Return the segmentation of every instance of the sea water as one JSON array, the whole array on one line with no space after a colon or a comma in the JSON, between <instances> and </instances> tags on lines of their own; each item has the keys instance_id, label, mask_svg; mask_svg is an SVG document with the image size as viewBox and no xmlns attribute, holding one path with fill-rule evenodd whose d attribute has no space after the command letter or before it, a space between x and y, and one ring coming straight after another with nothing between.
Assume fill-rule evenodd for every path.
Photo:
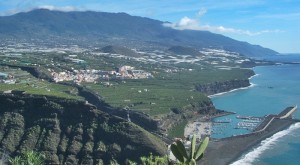
<instances>
[{"instance_id":1,"label":"sea water","mask_svg":"<svg viewBox=\"0 0 300 165\"><path fill-rule=\"evenodd\" d=\"M263 116L269 114L277 114L287 107L290 106L298 105L298 110L293 116L300 119L300 64L294 64L292 65L260 66L253 68L256 75L249 80L253 85L249 88L238 90L221 95L212 97L213 102L216 108L236 112L237 114L224 117L215 120L225 120L225 118L230 118L232 122L214 126L215 133L211 137L218 138L231 136L250 132L250 130L233 129L240 120L236 118L237 115L246 116ZM259 165L275 165L277 164L300 165L300 123L296 123L285 130L281 131L266 139L232 164L237 165L252 164ZM277 61L294 62L300 62L300 55L287 55L273 58Z\"/></svg>"}]
</instances>

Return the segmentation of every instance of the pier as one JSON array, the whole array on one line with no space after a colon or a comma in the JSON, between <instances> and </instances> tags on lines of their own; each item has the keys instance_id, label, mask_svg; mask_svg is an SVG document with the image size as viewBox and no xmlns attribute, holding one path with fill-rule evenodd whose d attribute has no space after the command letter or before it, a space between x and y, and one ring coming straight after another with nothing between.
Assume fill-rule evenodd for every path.
<instances>
[{"instance_id":1,"label":"pier","mask_svg":"<svg viewBox=\"0 0 300 165\"><path fill-rule=\"evenodd\" d=\"M219 139L215 139L211 140L205 153L204 159L203 159L201 164L210 165L225 165L230 163L234 161L244 154L244 153L260 143L263 140L270 137L274 134L287 128L291 125L295 123L300 122L300 120L291 118L292 114L297 110L297 106L292 106L294 107L289 107L285 109L280 113L276 115L267 115L264 119L251 133Z\"/></svg>"},{"instance_id":2,"label":"pier","mask_svg":"<svg viewBox=\"0 0 300 165\"><path fill-rule=\"evenodd\" d=\"M291 118L292 114L297 110L297 105L293 107L289 107L287 108L279 114L277 115L280 116L280 119Z\"/></svg>"}]
</instances>

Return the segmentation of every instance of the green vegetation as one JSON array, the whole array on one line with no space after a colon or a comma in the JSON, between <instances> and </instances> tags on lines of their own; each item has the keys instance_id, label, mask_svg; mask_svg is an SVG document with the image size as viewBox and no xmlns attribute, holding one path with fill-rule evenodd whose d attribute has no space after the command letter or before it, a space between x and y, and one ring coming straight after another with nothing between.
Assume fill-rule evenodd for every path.
<instances>
[{"instance_id":1,"label":"green vegetation","mask_svg":"<svg viewBox=\"0 0 300 165\"><path fill-rule=\"evenodd\" d=\"M204 100L208 100L204 95L198 92L194 91L190 91L185 89L173 87L167 87L163 84L149 84L151 81L141 86L141 82L137 81L126 81L126 83L115 83L109 87L102 85L89 84L88 87L102 96L107 103L113 106L122 108L127 107L133 110L141 111L151 115L165 114L169 113L171 108L175 108L182 109L186 106Z\"/></svg>"},{"instance_id":2,"label":"green vegetation","mask_svg":"<svg viewBox=\"0 0 300 165\"><path fill-rule=\"evenodd\" d=\"M208 145L209 139L207 136L198 147L197 151L196 148L196 139L195 135L193 135L191 145L190 152L189 156L182 142L178 140L175 145L174 142L171 146L171 150L173 154L182 164L191 165L196 165L196 161L198 161L203 157L204 153L205 150Z\"/></svg>"},{"instance_id":3,"label":"green vegetation","mask_svg":"<svg viewBox=\"0 0 300 165\"><path fill-rule=\"evenodd\" d=\"M183 111L190 109L200 104L204 104L210 100L204 94L194 91L195 85L218 81L225 81L229 79L245 79L249 76L250 72L249 70L235 70L209 71L197 71L173 73L162 73L157 75L152 79L128 80L120 81L122 80L110 80L110 85L100 84L84 84L90 89L91 89L100 95L109 104L115 107L120 107L122 108L127 107L131 109L144 112L152 116L168 114L171 109L177 109Z\"/></svg>"},{"instance_id":4,"label":"green vegetation","mask_svg":"<svg viewBox=\"0 0 300 165\"><path fill-rule=\"evenodd\" d=\"M172 128L173 129L169 130L168 135L170 138L179 137L183 137L184 135L184 131L186 124L187 126L188 120L182 120L181 122L177 123L177 125Z\"/></svg>"},{"instance_id":5,"label":"green vegetation","mask_svg":"<svg viewBox=\"0 0 300 165\"><path fill-rule=\"evenodd\" d=\"M14 69L7 67L2 67L1 66L0 71L13 75L16 80L16 84L8 84L0 83L0 91L10 91L8 90L17 91L23 91L27 94L43 95L48 96L53 96L65 98L70 99L76 99L83 100L83 98L77 95L77 88L76 88L69 86L59 84L51 83L45 80L38 79L34 77L27 72L19 69Z\"/></svg>"},{"instance_id":6,"label":"green vegetation","mask_svg":"<svg viewBox=\"0 0 300 165\"><path fill-rule=\"evenodd\" d=\"M253 72L250 70L238 68L242 65L235 62L245 58L236 56L228 56L224 62L224 56L216 56L212 57L208 56L196 62L185 62L184 58L190 60L197 58L192 56L187 57L168 53L169 52L161 53L161 57L156 57L149 54L143 54L143 58L149 58L159 62L150 62L139 60L133 60L133 57L118 57L114 55L105 55L101 54L100 47L94 51L78 53L73 52L76 59L81 59L85 61L84 63L74 63L69 60L70 53L47 53L43 54L36 52L28 54L23 52L21 58L12 56L7 56L2 63L18 66L29 66L37 68L44 74L49 75L49 70L60 72L71 71L75 69L94 69L106 71L110 71L115 70L119 67L125 65L133 66L137 69L141 69L153 74L155 78L149 79L140 79L134 80L125 78L124 82L121 78L99 79L96 84L92 83L85 83L84 85L98 93L109 104L115 107L123 108L127 107L131 110L140 111L159 118L169 113L171 109L176 109L183 112L197 106L205 105L209 100L205 95L195 91L195 85L231 80L236 79L247 79ZM34 94L49 95L67 98L82 99L81 97L76 96L77 90L71 87L44 82L35 81L29 82L24 77L26 84L18 83L18 87L7 85L0 85L0 91L12 89L23 90L27 93ZM217 69L219 65L229 67L229 70ZM160 62L161 59L170 60L170 62ZM171 62L174 58L182 62ZM103 85L108 82L113 86Z\"/></svg>"},{"instance_id":7,"label":"green vegetation","mask_svg":"<svg viewBox=\"0 0 300 165\"><path fill-rule=\"evenodd\" d=\"M70 50L64 52L44 53L36 52L30 53L21 53L20 57L8 56L3 56L3 61L0 62L0 72L9 73L16 80L16 84L8 84L0 83L0 93L4 91L23 92L27 94L58 97L63 99L59 101L44 97L33 105L29 104L27 99L4 99L1 106L5 111L0 120L0 137L1 145L10 152L15 153L31 150L39 150L45 153L48 163L76 164L80 163L95 164L99 163L109 164L111 159L123 164L126 158L133 159L128 153L135 156L134 161L138 161L139 157L153 152L157 155L163 155L164 146L161 140L132 123L94 112L94 108L84 106L83 98L78 95L78 89L72 86L72 80L66 78L62 79L70 81L69 86L50 82L51 74L62 72L68 73L68 76L72 76L76 73L83 73L87 70L93 71L94 75L79 75L88 78L89 76L100 77L93 82L89 83L80 82L82 86L99 95L105 102L114 107L128 109L148 114L153 119L161 119L162 130L167 131L169 137L182 137L184 133L184 128L190 118L195 114L212 114L216 112L209 98L195 89L196 85L239 79L246 79L254 73L248 69L241 69L242 65L240 61L244 60L244 57L234 56L214 56L209 55L189 56L172 54L157 50L150 50L144 54L139 54L139 59L120 55L108 54L104 55L96 49L87 49L81 52L74 52ZM112 75L110 71L114 71L124 65L128 65L152 74L154 78L144 79L123 79L117 74ZM160 161L159 157L151 156L140 160L146 164L152 164ZM13 124L10 116L15 116L18 127L9 128ZM72 62L71 57L85 61L81 63ZM132 122L136 120L135 116L131 115Z\"/></svg>"},{"instance_id":8,"label":"green vegetation","mask_svg":"<svg viewBox=\"0 0 300 165\"><path fill-rule=\"evenodd\" d=\"M72 91L76 91L77 89L69 86L57 84L54 84L43 81L36 81L29 84L24 83L10 84L1 84L0 82L0 91L7 91L12 90L19 91L23 91L27 94L43 95L48 96L53 96L65 98L70 99L77 99L82 100L83 98L74 94L71 94Z\"/></svg>"},{"instance_id":9,"label":"green vegetation","mask_svg":"<svg viewBox=\"0 0 300 165\"><path fill-rule=\"evenodd\" d=\"M12 165L43 165L44 163L44 155L41 154L33 151L27 151L23 153L19 156L17 156L13 158L9 159L9 163Z\"/></svg>"},{"instance_id":10,"label":"green vegetation","mask_svg":"<svg viewBox=\"0 0 300 165\"><path fill-rule=\"evenodd\" d=\"M148 155L151 151L155 156L165 154L166 149L164 143L157 137L136 125L123 119L106 114L92 106L86 104L82 101L71 99L59 99L50 97L36 96L31 97L14 95L0 95L0 107L1 111L0 120L0 142L1 150L14 154L23 153L27 151L38 151L45 155L45 164L81 164L96 164L101 161L105 164L109 164L109 161L114 159L123 165L127 158L136 162L142 155Z\"/></svg>"},{"instance_id":11,"label":"green vegetation","mask_svg":"<svg viewBox=\"0 0 300 165\"><path fill-rule=\"evenodd\" d=\"M76 91L77 89L69 86L56 84L52 84L47 82L39 81L35 81L37 82L31 83L33 85L23 84L0 84L0 91L10 91L8 90L17 91L23 91L27 94L43 95L48 96L53 96L65 98L70 99L76 99L83 100L83 98L79 96L71 94L72 91Z\"/></svg>"},{"instance_id":12,"label":"green vegetation","mask_svg":"<svg viewBox=\"0 0 300 165\"><path fill-rule=\"evenodd\" d=\"M140 157L140 158L142 165L166 165L170 162L169 161L167 156L153 156L150 152L150 156L146 157L147 156ZM129 161L129 164L132 165L137 165L139 164L133 161Z\"/></svg>"}]
</instances>

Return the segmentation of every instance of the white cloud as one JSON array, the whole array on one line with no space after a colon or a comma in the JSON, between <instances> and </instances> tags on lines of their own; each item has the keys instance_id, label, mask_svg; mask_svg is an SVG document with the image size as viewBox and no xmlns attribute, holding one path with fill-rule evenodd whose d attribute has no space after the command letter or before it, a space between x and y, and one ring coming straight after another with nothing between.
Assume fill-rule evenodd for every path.
<instances>
[{"instance_id":1,"label":"white cloud","mask_svg":"<svg viewBox=\"0 0 300 165\"><path fill-rule=\"evenodd\" d=\"M202 8L198 11L197 16L199 16L200 17L207 13L207 10L204 8Z\"/></svg>"},{"instance_id":2,"label":"white cloud","mask_svg":"<svg viewBox=\"0 0 300 165\"><path fill-rule=\"evenodd\" d=\"M59 11L67 12L74 11L84 11L84 9L80 9L72 6L56 6L48 5L44 5L42 6L34 7L18 8L13 9L5 11L6 12L2 12L1 11L0 16L7 16L16 14L22 12L28 12L35 9L45 9Z\"/></svg>"},{"instance_id":3,"label":"white cloud","mask_svg":"<svg viewBox=\"0 0 300 165\"><path fill-rule=\"evenodd\" d=\"M70 11L76 11L78 10L74 7L72 6L57 6L47 5L43 5L45 6L40 6L36 8L43 9L45 9L59 11L69 12Z\"/></svg>"},{"instance_id":4,"label":"white cloud","mask_svg":"<svg viewBox=\"0 0 300 165\"><path fill-rule=\"evenodd\" d=\"M245 35L251 36L260 35L266 33L275 33L284 32L284 31L276 29L277 30L264 30L253 32L248 30L244 30L232 28L230 28L222 26L201 25L199 20L195 19L192 19L188 17L184 17L177 23L164 23L163 26L168 27L179 30L197 30L208 31L218 33L229 33Z\"/></svg>"}]
</instances>

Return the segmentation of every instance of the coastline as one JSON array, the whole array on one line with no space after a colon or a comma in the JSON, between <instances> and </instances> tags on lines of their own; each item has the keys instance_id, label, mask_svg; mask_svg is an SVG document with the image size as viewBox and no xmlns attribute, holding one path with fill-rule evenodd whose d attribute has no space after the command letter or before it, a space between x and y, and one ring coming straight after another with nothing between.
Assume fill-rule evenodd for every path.
<instances>
[{"instance_id":1,"label":"coastline","mask_svg":"<svg viewBox=\"0 0 300 165\"><path fill-rule=\"evenodd\" d=\"M278 120L269 125L266 130L261 133L252 135L246 136L242 135L219 139L212 139L207 149L204 159L200 164L211 165L225 165L229 164L232 165L239 160L243 159L243 155L244 156L252 151L261 145L262 141L267 139L279 132L288 129L292 125L300 121L292 120ZM219 96L239 90L249 89L255 86L257 84L251 83L248 87L244 87L235 89L225 92L218 93L216 94L210 95L207 97L211 98ZM260 74L256 74L248 78L249 81L254 77Z\"/></svg>"},{"instance_id":2,"label":"coastline","mask_svg":"<svg viewBox=\"0 0 300 165\"><path fill-rule=\"evenodd\" d=\"M207 97L211 98L223 95L229 93L240 90L243 90L251 88L255 86L256 86L256 84L250 83L250 85L246 87L243 87L230 90L230 91L218 93L216 94L210 95Z\"/></svg>"},{"instance_id":3,"label":"coastline","mask_svg":"<svg viewBox=\"0 0 300 165\"><path fill-rule=\"evenodd\" d=\"M300 127L300 122L296 122L298 123L293 124L289 127L281 131L276 133L270 137L263 140L257 145L250 149L244 154L240 157L233 161L230 165L236 165L254 163L254 160L255 162L257 158L259 158L262 153L267 150L271 147L276 144L278 140L283 140L281 139L285 137L292 133Z\"/></svg>"},{"instance_id":4,"label":"coastline","mask_svg":"<svg viewBox=\"0 0 300 165\"><path fill-rule=\"evenodd\" d=\"M229 93L240 90L243 90L251 88L257 85L253 83L250 83L250 85L246 87L243 87L230 90L226 92L222 92L210 95L207 96L210 98L211 98L223 95ZM248 80L250 80L254 77L261 75L259 74L254 74L254 75L248 78Z\"/></svg>"},{"instance_id":5,"label":"coastline","mask_svg":"<svg viewBox=\"0 0 300 165\"><path fill-rule=\"evenodd\" d=\"M276 143L277 139L282 138L285 140L287 138L286 135L292 136L293 132L293 128L297 126L299 131L300 120L293 120L289 119L292 121L278 121L274 124L272 124L270 128L266 131L264 131L261 135L250 137L237 138L233 138L234 140L223 139L215 140L217 139L212 139L207 152L204 157L205 161L206 162L202 164L215 164L219 165L228 164L232 165L247 164L254 164L257 162L262 162L260 157L265 157L261 154L266 152L263 150L270 150L270 152L276 153L276 151L270 148L269 143ZM287 162L295 163L295 161L285 155L281 157L287 158ZM294 105L294 101L290 101L289 105ZM277 161L270 161L266 161L273 164ZM279 65L290 65L285 63ZM208 159L214 161L212 162L208 161ZM271 106L268 108L272 108L275 106ZM253 76L248 79L251 79L255 76ZM222 150L218 153L217 150ZM232 153L227 155L227 152ZM225 95L231 97L231 93L230 95ZM266 74L263 71L262 74ZM208 151L212 149L214 151ZM291 153L290 155L296 155ZM282 74L286 74L281 72L280 72ZM296 101L298 104L300 102ZM274 66L278 66L278 65L278 64ZM222 146L225 145L226 147Z\"/></svg>"},{"instance_id":6,"label":"coastline","mask_svg":"<svg viewBox=\"0 0 300 165\"><path fill-rule=\"evenodd\" d=\"M187 124L184 129L184 137L189 137L189 135L191 135L195 134L196 136L200 138L204 136L210 136L212 132L213 121L211 120L213 119L224 116L235 114L234 112L225 111L221 110L217 110L220 112L215 115L208 118L204 118L204 117L197 118Z\"/></svg>"},{"instance_id":7,"label":"coastline","mask_svg":"<svg viewBox=\"0 0 300 165\"><path fill-rule=\"evenodd\" d=\"M188 123L185 127L184 130L184 137L189 137L189 136L194 134L198 136L200 138L206 136L211 136L213 124L213 119L224 116L235 114L235 112L231 112L222 110L218 110L219 112L219 113L213 116L210 116L209 119L204 119L203 117L197 118L189 122ZM242 90L251 88L255 86L255 84L251 83L250 84L250 85L246 87L243 87L230 90L230 91L213 94L214 95L210 95L207 97L211 98L222 95L239 90ZM259 74L255 74L251 76L247 79L249 80L256 76L260 75Z\"/></svg>"},{"instance_id":8,"label":"coastline","mask_svg":"<svg viewBox=\"0 0 300 165\"><path fill-rule=\"evenodd\" d=\"M275 119L263 132L259 133L251 133L247 135L235 136L221 139L217 140L212 140L208 146L207 150L205 154L204 159L201 164L210 165L223 165L230 164L236 161L251 150L252 149L256 148L262 141L272 136L278 132L282 131L286 129L293 124L299 122L298 120L287 119L281 120L283 119Z\"/></svg>"}]
</instances>

